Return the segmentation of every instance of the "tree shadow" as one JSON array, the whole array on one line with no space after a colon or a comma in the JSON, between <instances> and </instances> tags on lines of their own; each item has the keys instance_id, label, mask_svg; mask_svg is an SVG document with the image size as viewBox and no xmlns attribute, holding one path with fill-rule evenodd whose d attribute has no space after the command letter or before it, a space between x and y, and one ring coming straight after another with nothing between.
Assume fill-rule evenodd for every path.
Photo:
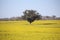
<instances>
[{"instance_id":1,"label":"tree shadow","mask_svg":"<svg viewBox=\"0 0 60 40\"><path fill-rule=\"evenodd\" d=\"M27 25L54 25L58 23L43 23L41 24L24 24Z\"/></svg>"},{"instance_id":2,"label":"tree shadow","mask_svg":"<svg viewBox=\"0 0 60 40\"><path fill-rule=\"evenodd\" d=\"M44 23L41 25L53 25L58 23Z\"/></svg>"}]
</instances>

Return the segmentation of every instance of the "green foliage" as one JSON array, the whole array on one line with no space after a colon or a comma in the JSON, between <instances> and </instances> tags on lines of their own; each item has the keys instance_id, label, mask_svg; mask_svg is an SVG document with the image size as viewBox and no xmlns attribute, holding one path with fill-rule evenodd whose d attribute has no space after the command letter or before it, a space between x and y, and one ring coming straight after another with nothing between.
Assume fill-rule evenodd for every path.
<instances>
[{"instance_id":1,"label":"green foliage","mask_svg":"<svg viewBox=\"0 0 60 40\"><path fill-rule=\"evenodd\" d=\"M37 20L41 19L41 15L38 15L40 14L36 11L34 10L25 10L23 13L25 14L21 17L25 20L26 20L31 23L37 19Z\"/></svg>"}]
</instances>

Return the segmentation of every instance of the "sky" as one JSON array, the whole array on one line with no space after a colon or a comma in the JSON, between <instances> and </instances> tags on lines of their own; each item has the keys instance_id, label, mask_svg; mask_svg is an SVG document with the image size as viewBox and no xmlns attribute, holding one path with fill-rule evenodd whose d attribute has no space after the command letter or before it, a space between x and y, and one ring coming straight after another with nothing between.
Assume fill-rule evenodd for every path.
<instances>
[{"instance_id":1,"label":"sky","mask_svg":"<svg viewBox=\"0 0 60 40\"><path fill-rule=\"evenodd\" d=\"M57 15L55 16L60 17L60 0L0 0L0 18L6 18L15 17L23 15L23 10L24 12L27 8L27 10L32 10L30 9L35 10L38 12L43 16L50 16Z\"/></svg>"}]
</instances>

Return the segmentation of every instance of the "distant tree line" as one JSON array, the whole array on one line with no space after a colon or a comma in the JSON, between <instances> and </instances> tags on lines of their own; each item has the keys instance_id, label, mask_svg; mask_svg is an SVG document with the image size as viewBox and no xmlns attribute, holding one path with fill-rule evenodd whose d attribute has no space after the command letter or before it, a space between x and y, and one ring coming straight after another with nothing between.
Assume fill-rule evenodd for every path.
<instances>
[{"instance_id":1,"label":"distant tree line","mask_svg":"<svg viewBox=\"0 0 60 40\"><path fill-rule=\"evenodd\" d=\"M35 10L26 10L22 13L24 14L20 17L16 17L6 18L0 18L0 21L14 21L27 20L29 22L36 20L60 20L60 17L56 17L55 15L51 16L43 16Z\"/></svg>"}]
</instances>

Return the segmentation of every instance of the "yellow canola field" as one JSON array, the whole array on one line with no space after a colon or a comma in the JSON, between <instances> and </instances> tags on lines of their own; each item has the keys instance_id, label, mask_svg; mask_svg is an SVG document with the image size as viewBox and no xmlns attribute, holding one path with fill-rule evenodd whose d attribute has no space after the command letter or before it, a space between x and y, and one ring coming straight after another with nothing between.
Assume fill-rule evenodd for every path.
<instances>
[{"instance_id":1,"label":"yellow canola field","mask_svg":"<svg viewBox=\"0 0 60 40\"><path fill-rule=\"evenodd\" d=\"M37 20L35 21L31 24L30 24L26 21L0 21L0 40L60 40L60 20Z\"/></svg>"}]
</instances>

